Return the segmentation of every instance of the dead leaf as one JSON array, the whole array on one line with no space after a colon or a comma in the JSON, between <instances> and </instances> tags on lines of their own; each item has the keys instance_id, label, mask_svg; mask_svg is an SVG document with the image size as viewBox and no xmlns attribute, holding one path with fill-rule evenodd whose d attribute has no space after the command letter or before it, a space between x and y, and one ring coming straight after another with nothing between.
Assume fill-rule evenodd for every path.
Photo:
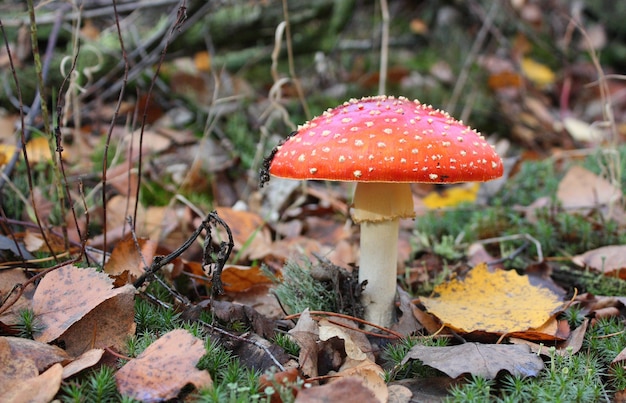
<instances>
[{"instance_id":1,"label":"dead leaf","mask_svg":"<svg viewBox=\"0 0 626 403\"><path fill-rule=\"evenodd\" d=\"M6 325L13 325L19 322L19 314L22 309L31 308L31 302L35 289L34 285L30 284L25 288L23 293L19 299L8 309L0 315L0 321ZM14 287L18 284L24 284L28 279L23 269L17 268L19 269L0 270L0 295L4 297L11 295L11 300L13 297Z\"/></svg>"},{"instance_id":2,"label":"dead leaf","mask_svg":"<svg viewBox=\"0 0 626 403\"><path fill-rule=\"evenodd\" d=\"M502 369L513 375L525 377L537 375L544 367L544 362L538 355L530 352L530 347L523 345L465 343L457 346L433 347L418 345L412 347L403 360L402 365L413 359L420 360L425 364L441 371L454 378L466 373L484 377L488 379L494 379Z\"/></svg>"},{"instance_id":3,"label":"dead leaf","mask_svg":"<svg viewBox=\"0 0 626 403\"><path fill-rule=\"evenodd\" d=\"M130 281L132 282L145 273L145 268L150 266L155 255L157 247L156 243L150 240L143 238L134 239L129 233L125 238L117 242L108 260L104 266L104 272L113 277L122 275L126 271L130 276Z\"/></svg>"},{"instance_id":4,"label":"dead leaf","mask_svg":"<svg viewBox=\"0 0 626 403\"><path fill-rule=\"evenodd\" d=\"M227 292L242 292L247 290L256 285L272 283L272 280L265 275L259 266L238 266L233 265L225 267L223 270L221 278L224 285L224 290Z\"/></svg>"},{"instance_id":5,"label":"dead leaf","mask_svg":"<svg viewBox=\"0 0 626 403\"><path fill-rule=\"evenodd\" d=\"M261 259L271 253L272 249L271 235L262 218L255 213L223 207L218 207L216 210L219 216L229 225L232 232L234 244L234 249L240 259ZM224 231L217 230L223 240L225 236Z\"/></svg>"},{"instance_id":6,"label":"dead leaf","mask_svg":"<svg viewBox=\"0 0 626 403\"><path fill-rule=\"evenodd\" d=\"M531 285L528 276L521 276L513 271L497 270L491 273L484 263L473 268L463 280L455 279L437 286L434 291L438 296L433 298L421 298L421 302L444 323L460 332L485 331L499 334L524 331L538 328L545 324L562 305L560 296L549 290Z\"/></svg>"},{"instance_id":7,"label":"dead leaf","mask_svg":"<svg viewBox=\"0 0 626 403\"><path fill-rule=\"evenodd\" d=\"M357 402L381 402L369 388L364 385L363 380L358 377L347 377L322 386L318 386L302 389L298 394L295 401L297 403L318 403L348 401Z\"/></svg>"},{"instance_id":8,"label":"dead leaf","mask_svg":"<svg viewBox=\"0 0 626 403\"><path fill-rule=\"evenodd\" d=\"M559 184L557 192L557 199L565 210L587 209L605 206L616 202L622 198L622 192L618 187L614 186L608 181L580 166L572 166L567 172Z\"/></svg>"},{"instance_id":9,"label":"dead leaf","mask_svg":"<svg viewBox=\"0 0 626 403\"><path fill-rule=\"evenodd\" d=\"M434 209L457 206L462 203L472 203L476 201L479 189L480 189L480 183L467 183L469 184L457 185L441 190L436 190L431 192L426 196L422 200L425 206L426 206L430 209Z\"/></svg>"},{"instance_id":10,"label":"dead leaf","mask_svg":"<svg viewBox=\"0 0 626 403\"><path fill-rule=\"evenodd\" d=\"M299 360L302 373L309 377L314 377L318 376L318 354L321 348L318 344L319 338L319 331L317 323L311 318L308 308L301 314L295 327L288 332L296 341L300 347Z\"/></svg>"},{"instance_id":11,"label":"dead leaf","mask_svg":"<svg viewBox=\"0 0 626 403\"><path fill-rule=\"evenodd\" d=\"M135 292L134 286L128 285L113 290L112 280L105 274L97 272L95 268L80 268L73 266L63 266L47 274L36 289L32 306L34 313L45 329L34 336L37 341L48 342L58 339L65 341L67 351L76 356L91 348L108 347L112 346L119 347L123 346L127 337L135 332L133 300Z\"/></svg>"},{"instance_id":12,"label":"dead leaf","mask_svg":"<svg viewBox=\"0 0 626 403\"><path fill-rule=\"evenodd\" d=\"M385 371L373 361L369 359L360 361L351 361L347 360L345 364L340 369L337 375L343 378L348 378L357 377L375 396L378 402L388 402L389 392L387 386L384 380ZM336 380L332 380L331 383L337 382Z\"/></svg>"},{"instance_id":13,"label":"dead leaf","mask_svg":"<svg viewBox=\"0 0 626 403\"><path fill-rule=\"evenodd\" d=\"M52 366L42 374L25 380L17 381L11 385L11 389L2 393L3 401L15 403L47 403L52 401L60 388L62 380L63 367L57 363Z\"/></svg>"},{"instance_id":14,"label":"dead leaf","mask_svg":"<svg viewBox=\"0 0 626 403\"><path fill-rule=\"evenodd\" d=\"M196 368L197 363L206 352L203 342L185 330L177 329L167 333L153 343L136 358L131 360L120 369L115 376L118 389L122 395L146 402L156 402L175 398L183 387L190 383L198 389L208 387L213 384L209 374Z\"/></svg>"},{"instance_id":15,"label":"dead leaf","mask_svg":"<svg viewBox=\"0 0 626 403\"><path fill-rule=\"evenodd\" d=\"M33 363L38 372L42 372L51 366L56 363L68 363L72 358L61 348L32 340L16 337L1 337L2 344L0 346L6 354L5 348L8 346L8 352L14 363L18 361L29 361Z\"/></svg>"},{"instance_id":16,"label":"dead leaf","mask_svg":"<svg viewBox=\"0 0 626 403\"><path fill-rule=\"evenodd\" d=\"M104 349L92 349L87 351L77 358L68 364L63 368L63 379L66 379L74 375L87 368L89 368L95 365L99 362L103 355L105 351Z\"/></svg>"},{"instance_id":17,"label":"dead leaf","mask_svg":"<svg viewBox=\"0 0 626 403\"><path fill-rule=\"evenodd\" d=\"M527 57L523 57L521 64L521 68L525 76L536 85L541 89L550 85L554 83L555 79L555 73L547 66Z\"/></svg>"},{"instance_id":18,"label":"dead leaf","mask_svg":"<svg viewBox=\"0 0 626 403\"><path fill-rule=\"evenodd\" d=\"M372 349L371 345L363 333L354 331L329 322L327 319L321 319L319 323L319 340L326 341L334 337L336 337L344 341L344 347L347 357L345 358L355 361L362 361L375 358L371 354ZM370 352L370 357L364 352L365 351ZM351 322L352 327L356 325ZM339 319L333 319L334 322ZM354 336L356 340L352 340Z\"/></svg>"},{"instance_id":19,"label":"dead leaf","mask_svg":"<svg viewBox=\"0 0 626 403\"><path fill-rule=\"evenodd\" d=\"M573 257L572 262L582 267L590 267L590 268L606 275L617 276L622 279L626 279L626 245L610 245L591 250L579 255Z\"/></svg>"}]
</instances>

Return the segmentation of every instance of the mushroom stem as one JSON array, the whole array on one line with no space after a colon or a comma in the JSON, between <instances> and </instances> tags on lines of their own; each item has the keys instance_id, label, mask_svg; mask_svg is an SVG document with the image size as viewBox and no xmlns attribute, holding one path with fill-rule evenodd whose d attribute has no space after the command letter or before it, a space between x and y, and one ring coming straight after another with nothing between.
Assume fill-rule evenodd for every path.
<instances>
[{"instance_id":1,"label":"mushroom stem","mask_svg":"<svg viewBox=\"0 0 626 403\"><path fill-rule=\"evenodd\" d=\"M357 184L354 197L354 207L352 214L354 221L361 224L361 247L359 267L359 282L367 281L361 301L365 309L365 319L378 325L388 327L394 322L394 303L396 291L399 226L399 218L409 218L414 217L413 202L410 184L405 183L362 182Z\"/></svg>"},{"instance_id":2,"label":"mushroom stem","mask_svg":"<svg viewBox=\"0 0 626 403\"><path fill-rule=\"evenodd\" d=\"M368 281L360 299L365 308L365 320L388 328L394 321L394 303L396 291L399 219L394 219L389 221L373 222L364 222L361 226L361 233L360 237L361 249L359 271L359 282Z\"/></svg>"}]
</instances>

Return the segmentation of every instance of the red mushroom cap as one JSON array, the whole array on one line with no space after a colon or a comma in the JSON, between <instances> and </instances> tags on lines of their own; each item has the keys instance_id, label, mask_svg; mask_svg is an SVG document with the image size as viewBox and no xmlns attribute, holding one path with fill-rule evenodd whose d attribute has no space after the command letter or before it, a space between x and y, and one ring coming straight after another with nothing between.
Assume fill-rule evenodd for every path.
<instances>
[{"instance_id":1,"label":"red mushroom cap","mask_svg":"<svg viewBox=\"0 0 626 403\"><path fill-rule=\"evenodd\" d=\"M503 163L491 145L480 134L444 112L427 105L401 97L377 96L358 100L354 99L326 112L301 126L276 149L269 162L269 172L274 176L293 179L303 179L368 182L414 182L447 183L491 180L503 175Z\"/></svg>"}]
</instances>

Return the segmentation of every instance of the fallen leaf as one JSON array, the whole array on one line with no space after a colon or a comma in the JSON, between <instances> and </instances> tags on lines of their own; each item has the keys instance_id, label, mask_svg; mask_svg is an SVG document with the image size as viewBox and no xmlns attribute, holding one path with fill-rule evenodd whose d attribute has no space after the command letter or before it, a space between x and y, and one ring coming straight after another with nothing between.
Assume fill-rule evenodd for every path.
<instances>
[{"instance_id":1,"label":"fallen leaf","mask_svg":"<svg viewBox=\"0 0 626 403\"><path fill-rule=\"evenodd\" d=\"M232 232L234 244L234 250L240 259L261 259L273 251L271 237L263 219L255 213L223 207L217 207L216 211L221 219L229 225ZM220 241L226 238L223 230L218 229L218 238Z\"/></svg>"},{"instance_id":2,"label":"fallen leaf","mask_svg":"<svg viewBox=\"0 0 626 403\"><path fill-rule=\"evenodd\" d=\"M31 301L35 290L34 284L29 284L24 290L23 294L20 297L13 305L0 315L0 321L6 325L13 325L19 323L20 319L20 311L24 309L30 309L31 305ZM14 297L14 287L18 284L24 284L28 279L23 269L17 268L18 269L0 270L0 294L5 299L8 295L12 300Z\"/></svg>"},{"instance_id":3,"label":"fallen leaf","mask_svg":"<svg viewBox=\"0 0 626 403\"><path fill-rule=\"evenodd\" d=\"M479 189L480 189L480 183L468 183L470 184L457 185L438 191L433 191L423 198L424 205L431 209L450 207L456 206L462 203L472 203L476 201Z\"/></svg>"},{"instance_id":4,"label":"fallen leaf","mask_svg":"<svg viewBox=\"0 0 626 403\"><path fill-rule=\"evenodd\" d=\"M571 135L574 140L592 143L597 143L601 141L605 136L603 131L597 127L591 125L579 119L570 116L563 118L563 124L567 132Z\"/></svg>"},{"instance_id":5,"label":"fallen leaf","mask_svg":"<svg viewBox=\"0 0 626 403\"><path fill-rule=\"evenodd\" d=\"M136 290L130 284L113 290L112 280L105 274L98 272L93 268L80 268L68 265L50 272L42 279L34 294L32 307L36 317L43 326L43 330L35 334L35 340L47 343L59 339L65 341L66 349L70 354L79 355L91 348L101 348L113 346L119 348L124 347L126 338L135 332L133 299Z\"/></svg>"},{"instance_id":6,"label":"fallen leaf","mask_svg":"<svg viewBox=\"0 0 626 403\"><path fill-rule=\"evenodd\" d=\"M87 368L89 368L95 365L99 362L103 355L105 351L104 349L91 349L82 354L77 358L68 364L64 366L63 371L63 379L66 379L74 375Z\"/></svg>"},{"instance_id":7,"label":"fallen leaf","mask_svg":"<svg viewBox=\"0 0 626 403\"><path fill-rule=\"evenodd\" d=\"M357 377L347 377L325 385L302 389L298 394L295 401L297 403L318 403L348 401L357 402L381 402L369 388L364 385L363 380Z\"/></svg>"},{"instance_id":8,"label":"fallen leaf","mask_svg":"<svg viewBox=\"0 0 626 403\"><path fill-rule=\"evenodd\" d=\"M374 395L379 402L388 402L389 392L384 379L385 372L380 366L370 359L360 361L347 361L340 369L337 375L343 378L357 377ZM331 383L336 382L334 379Z\"/></svg>"},{"instance_id":9,"label":"fallen leaf","mask_svg":"<svg viewBox=\"0 0 626 403\"><path fill-rule=\"evenodd\" d=\"M439 370L454 378L466 373L483 377L494 380L500 371L504 370L515 376L535 376L544 368L544 362L538 355L531 352L529 346L523 345L464 343L464 344L454 346L434 347L419 345L412 347L404 358L401 363L404 364L413 359L422 361L424 364Z\"/></svg>"},{"instance_id":10,"label":"fallen leaf","mask_svg":"<svg viewBox=\"0 0 626 403\"><path fill-rule=\"evenodd\" d=\"M582 267L590 267L590 268L606 275L617 276L622 279L626 279L626 245L610 245L591 250L579 255L573 257L572 262Z\"/></svg>"},{"instance_id":11,"label":"fallen leaf","mask_svg":"<svg viewBox=\"0 0 626 403\"><path fill-rule=\"evenodd\" d=\"M242 292L247 290L256 285L272 283L272 281L260 268L260 266L238 266L232 265L224 268L222 272L221 278L226 292Z\"/></svg>"},{"instance_id":12,"label":"fallen leaf","mask_svg":"<svg viewBox=\"0 0 626 403\"><path fill-rule=\"evenodd\" d=\"M317 323L311 318L308 308L301 313L296 326L287 332L295 339L300 348L298 360L300 364L302 373L309 377L314 377L318 376L318 354L320 350L319 342L319 329Z\"/></svg>"},{"instance_id":13,"label":"fallen leaf","mask_svg":"<svg viewBox=\"0 0 626 403\"><path fill-rule=\"evenodd\" d=\"M121 394L145 402L156 402L175 398L183 387L190 383L198 389L212 386L212 380L208 372L199 370L195 367L206 351L202 340L195 337L185 330L177 329L165 334L149 346L136 358L131 360L118 370L115 376L118 389Z\"/></svg>"},{"instance_id":14,"label":"fallen leaf","mask_svg":"<svg viewBox=\"0 0 626 403\"><path fill-rule=\"evenodd\" d=\"M460 332L484 331L500 334L525 331L538 328L545 324L563 304L559 295L549 290L531 285L528 276L520 276L516 272L499 270L491 273L484 263L473 268L463 280L456 279L435 287L434 293L439 296L431 298L424 297L420 299L429 311L438 317L443 323Z\"/></svg>"},{"instance_id":15,"label":"fallen leaf","mask_svg":"<svg viewBox=\"0 0 626 403\"><path fill-rule=\"evenodd\" d=\"M62 380L63 366L57 363L52 366L42 374L25 380L17 381L11 385L10 390L6 391L2 394L3 401L15 403L40 403L47 403L52 401L60 388Z\"/></svg>"},{"instance_id":16,"label":"fallen leaf","mask_svg":"<svg viewBox=\"0 0 626 403\"><path fill-rule=\"evenodd\" d=\"M580 166L573 166L567 172L559 184L556 195L563 208L567 210L572 209L587 209L604 206L614 203L621 199L622 193L618 187L614 186L608 181Z\"/></svg>"},{"instance_id":17,"label":"fallen leaf","mask_svg":"<svg viewBox=\"0 0 626 403\"><path fill-rule=\"evenodd\" d=\"M29 361L33 363L38 372L42 372L51 366L56 363L68 363L72 358L62 349L58 347L28 339L16 337L0 337L1 345L4 354L6 352L5 348L8 347L8 353L14 363L18 361Z\"/></svg>"},{"instance_id":18,"label":"fallen leaf","mask_svg":"<svg viewBox=\"0 0 626 403\"><path fill-rule=\"evenodd\" d=\"M145 273L145 268L150 266L157 249L157 244L151 240L140 238L134 239L129 233L125 238L117 242L108 260L104 266L104 272L113 277L122 275L126 271L130 276L130 281L132 282Z\"/></svg>"},{"instance_id":19,"label":"fallen leaf","mask_svg":"<svg viewBox=\"0 0 626 403\"><path fill-rule=\"evenodd\" d=\"M543 88L554 83L555 79L555 73L547 66L527 57L523 57L521 64L521 68L525 76L540 88Z\"/></svg>"}]
</instances>

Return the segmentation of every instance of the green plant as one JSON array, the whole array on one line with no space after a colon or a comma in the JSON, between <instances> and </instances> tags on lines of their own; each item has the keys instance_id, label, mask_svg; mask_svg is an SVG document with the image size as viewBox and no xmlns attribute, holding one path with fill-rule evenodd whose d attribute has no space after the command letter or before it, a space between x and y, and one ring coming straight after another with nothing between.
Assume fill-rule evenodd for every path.
<instances>
[{"instance_id":1,"label":"green plant","mask_svg":"<svg viewBox=\"0 0 626 403\"><path fill-rule=\"evenodd\" d=\"M237 357L219 343L208 338L205 343L206 354L201 359L197 366L200 369L206 370L210 373L214 383L212 387L198 391L197 396L198 401L207 402L236 402L259 401L260 397L258 382L258 373L244 367Z\"/></svg>"},{"instance_id":2,"label":"green plant","mask_svg":"<svg viewBox=\"0 0 626 403\"><path fill-rule=\"evenodd\" d=\"M568 322L569 326L573 329L579 327L583 322L585 318L585 315L582 309L579 305L572 305L562 314L563 318Z\"/></svg>"},{"instance_id":3,"label":"green plant","mask_svg":"<svg viewBox=\"0 0 626 403\"><path fill-rule=\"evenodd\" d=\"M480 403L489 401L491 397L491 392L495 382L480 376L474 376L472 375L469 382L465 384L452 386L449 391L450 397L445 401L450 402L457 402L470 403L475 402Z\"/></svg>"},{"instance_id":4,"label":"green plant","mask_svg":"<svg viewBox=\"0 0 626 403\"><path fill-rule=\"evenodd\" d=\"M290 335L285 333L277 332L273 340L278 346L282 348L289 354L296 357L299 355L300 347Z\"/></svg>"},{"instance_id":5,"label":"green plant","mask_svg":"<svg viewBox=\"0 0 626 403\"><path fill-rule=\"evenodd\" d=\"M266 270L273 278L276 285L274 292L281 303L290 313L296 313L301 312L307 309L318 311L327 311L336 312L337 304L336 300L337 296L311 275L311 271L312 265L310 261L298 263L294 261L288 261L282 271L283 278L280 280Z\"/></svg>"},{"instance_id":6,"label":"green plant","mask_svg":"<svg viewBox=\"0 0 626 403\"><path fill-rule=\"evenodd\" d=\"M23 338L33 339L33 334L41 331L43 328L42 324L40 323L33 310L29 308L19 310L18 315L18 320L16 326L19 332L18 335Z\"/></svg>"},{"instance_id":7,"label":"green plant","mask_svg":"<svg viewBox=\"0 0 626 403\"><path fill-rule=\"evenodd\" d=\"M87 376L72 380L62 386L59 396L60 400L66 402L117 402L121 401L121 395L117 392L114 374L114 370L107 366L101 366L99 369L89 372ZM125 401L133 401L128 399Z\"/></svg>"}]
</instances>

